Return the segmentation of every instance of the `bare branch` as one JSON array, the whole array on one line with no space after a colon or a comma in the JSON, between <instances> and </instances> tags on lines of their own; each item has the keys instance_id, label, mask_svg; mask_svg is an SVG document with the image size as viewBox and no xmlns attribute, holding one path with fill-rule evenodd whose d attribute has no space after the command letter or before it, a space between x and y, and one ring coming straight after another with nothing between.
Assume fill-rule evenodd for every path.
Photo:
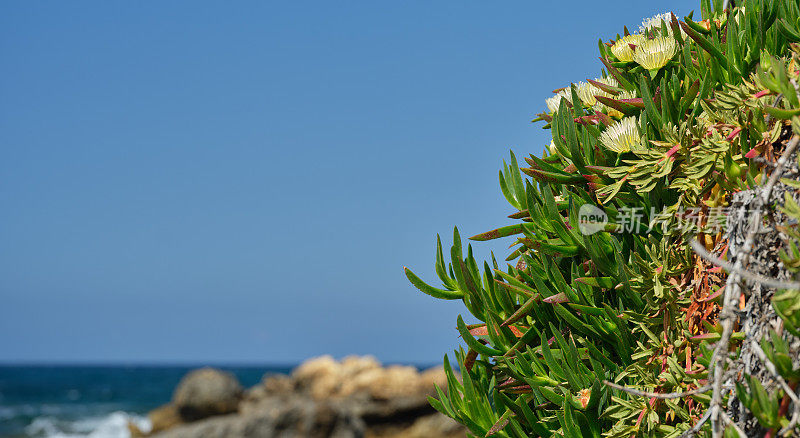
<instances>
[{"instance_id":1,"label":"bare branch","mask_svg":"<svg viewBox=\"0 0 800 438\"><path fill-rule=\"evenodd\" d=\"M637 396L662 399L675 399L698 394L706 392L712 388L712 385L707 385L683 392L663 393L648 392L635 389L619 385L606 380L602 382L608 386Z\"/></svg>"},{"instance_id":2,"label":"bare branch","mask_svg":"<svg viewBox=\"0 0 800 438\"><path fill-rule=\"evenodd\" d=\"M736 430L740 437L746 437L747 435L724 411L720 410L720 414L723 420L729 425L730 425Z\"/></svg>"},{"instance_id":3,"label":"bare branch","mask_svg":"<svg viewBox=\"0 0 800 438\"><path fill-rule=\"evenodd\" d=\"M677 438L683 438L692 437L697 434L705 423L709 420L713 409L708 409L701 419L690 429L683 433Z\"/></svg>"},{"instance_id":4,"label":"bare branch","mask_svg":"<svg viewBox=\"0 0 800 438\"><path fill-rule=\"evenodd\" d=\"M760 197L756 197L753 202L754 208L750 221L748 233L742 246L740 255L733 266L727 279L722 309L720 313L720 320L722 327L721 337L714 349L709 366L709 371L713 373L712 383L713 387L712 398L709 405L709 412L711 412L712 438L721 438L723 433L725 415L722 408L724 372L724 365L719 358L728 353L738 299L741 292L740 279L740 272L747 263L757 234L758 234L761 223L763 205L769 201L773 188L783 174L783 168L800 143L800 137L794 135L787 145L768 181L763 187Z\"/></svg>"},{"instance_id":5,"label":"bare branch","mask_svg":"<svg viewBox=\"0 0 800 438\"><path fill-rule=\"evenodd\" d=\"M779 436L785 436L788 432L793 430L800 425L800 409L795 408L794 412L791 420L788 425L779 431Z\"/></svg>"},{"instance_id":6,"label":"bare branch","mask_svg":"<svg viewBox=\"0 0 800 438\"><path fill-rule=\"evenodd\" d=\"M769 278L751 272L742 268L738 268L732 264L715 256L707 251L701 243L695 239L688 242L696 254L705 260L730 272L734 272L743 278L766 286L781 289L795 289L800 290L800 282L787 282Z\"/></svg>"}]
</instances>

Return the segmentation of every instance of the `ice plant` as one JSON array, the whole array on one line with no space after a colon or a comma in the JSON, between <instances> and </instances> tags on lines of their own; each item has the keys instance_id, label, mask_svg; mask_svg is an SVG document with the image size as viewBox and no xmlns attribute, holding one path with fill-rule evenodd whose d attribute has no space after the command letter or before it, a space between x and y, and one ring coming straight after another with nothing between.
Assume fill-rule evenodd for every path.
<instances>
[{"instance_id":1,"label":"ice plant","mask_svg":"<svg viewBox=\"0 0 800 438\"><path fill-rule=\"evenodd\" d=\"M556 112L559 108L562 99L564 99L571 103L572 103L572 97L570 92L566 89L561 91L560 91L553 96L545 100L546 105L551 113Z\"/></svg>"},{"instance_id":2,"label":"ice plant","mask_svg":"<svg viewBox=\"0 0 800 438\"><path fill-rule=\"evenodd\" d=\"M639 33L643 34L647 34L651 29L656 28L660 29L663 23L669 23L671 19L671 15L669 12L665 12L643 20L643 21L639 28Z\"/></svg>"},{"instance_id":3,"label":"ice plant","mask_svg":"<svg viewBox=\"0 0 800 438\"><path fill-rule=\"evenodd\" d=\"M673 30L670 24L672 15L669 11L646 19L642 23L639 28L639 32L640 34L652 37L660 34L662 27L666 27L669 34L674 36ZM679 33L685 38L686 34L681 28Z\"/></svg>"},{"instance_id":4,"label":"ice plant","mask_svg":"<svg viewBox=\"0 0 800 438\"><path fill-rule=\"evenodd\" d=\"M634 61L636 62L647 70L652 72L657 71L666 65L668 61L672 59L677 52L677 44L675 39L671 37L658 36L652 39L645 40L642 44L638 46L633 56Z\"/></svg>"},{"instance_id":5,"label":"ice plant","mask_svg":"<svg viewBox=\"0 0 800 438\"><path fill-rule=\"evenodd\" d=\"M643 35L635 34L631 34L623 37L616 41L614 45L611 48L612 53L616 56L618 60L625 62L633 61L634 57L634 50L631 46L639 47L646 39Z\"/></svg>"},{"instance_id":6,"label":"ice plant","mask_svg":"<svg viewBox=\"0 0 800 438\"><path fill-rule=\"evenodd\" d=\"M581 101L588 107L594 107L597 103L596 95L609 97L612 94L603 90L591 83L582 81L577 84L576 91ZM618 82L612 77L595 78L594 81L614 87L618 87Z\"/></svg>"},{"instance_id":7,"label":"ice plant","mask_svg":"<svg viewBox=\"0 0 800 438\"><path fill-rule=\"evenodd\" d=\"M460 315L455 324L465 347L456 351L457 366L445 358L448 385L429 400L434 408L469 428L469 437L522 438L645 438L765 436L774 437L800 436L800 404L795 395L800 382L800 286L778 290L751 279L745 295L738 274L730 274L716 259L738 260L747 244L731 245L728 239L757 222L760 227L746 270L772 269L776 258L763 252L777 247L786 276L800 277L800 176L792 148L800 146L800 97L794 85L800 54L800 7L794 2L776 0L702 1L702 8L677 23L664 14L645 20L639 33L597 45L604 65L603 78L582 82L561 91L546 101L550 114L540 118L551 134L542 154L524 156L525 168L513 153L499 172L500 188L512 211L503 213L503 226L471 237L472 242L506 238L512 249L481 264L455 228L449 249L436 237L435 272L442 284L431 286L407 268L404 273L415 287L435 298L462 301L471 325ZM751 190L755 196L741 198L760 200L774 186L770 201L754 210L771 211L758 220L737 206L742 221L727 232L713 228L712 211L733 201L738 191ZM738 372L751 364L756 341L765 355L753 374ZM762 327L754 319L783 330L766 336L747 327ZM701 255L694 242L713 255ZM675 34L677 24L688 36Z\"/></svg>"},{"instance_id":8,"label":"ice plant","mask_svg":"<svg viewBox=\"0 0 800 438\"><path fill-rule=\"evenodd\" d=\"M613 97L616 100L625 100L637 98L636 91L632 90L625 90ZM614 117L622 118L624 114L618 110L614 108L609 107L605 105L601 106L606 109L608 115Z\"/></svg>"},{"instance_id":9,"label":"ice plant","mask_svg":"<svg viewBox=\"0 0 800 438\"><path fill-rule=\"evenodd\" d=\"M641 136L639 132L637 117L626 117L610 126L600 135L599 142L608 149L617 153L622 153L631 151L633 147L639 144L641 140Z\"/></svg>"}]
</instances>

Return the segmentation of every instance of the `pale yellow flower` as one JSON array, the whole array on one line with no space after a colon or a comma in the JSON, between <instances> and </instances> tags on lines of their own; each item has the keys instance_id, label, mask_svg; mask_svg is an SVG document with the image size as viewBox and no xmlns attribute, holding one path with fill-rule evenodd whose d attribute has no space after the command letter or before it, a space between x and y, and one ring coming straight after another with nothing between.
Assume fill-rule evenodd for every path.
<instances>
[{"instance_id":1,"label":"pale yellow flower","mask_svg":"<svg viewBox=\"0 0 800 438\"><path fill-rule=\"evenodd\" d=\"M661 28L662 22L666 22L668 27L671 20L671 15L669 12L665 12L646 19L642 23L639 28L639 33L646 34L649 29L656 28Z\"/></svg>"},{"instance_id":2,"label":"pale yellow flower","mask_svg":"<svg viewBox=\"0 0 800 438\"><path fill-rule=\"evenodd\" d=\"M611 93L606 92L593 84L588 82L579 82L576 87L576 92L583 103L587 106L592 107L597 104L596 96L612 97ZM614 87L619 87L618 83L614 78L609 76L610 77L598 78L594 79L595 82L599 82Z\"/></svg>"},{"instance_id":3,"label":"pale yellow flower","mask_svg":"<svg viewBox=\"0 0 800 438\"><path fill-rule=\"evenodd\" d=\"M659 36L653 39L646 40L640 45L639 45L634 53L634 60L641 66L650 71L657 70L665 66L670 59L677 53L677 43L675 38Z\"/></svg>"},{"instance_id":4,"label":"pale yellow flower","mask_svg":"<svg viewBox=\"0 0 800 438\"><path fill-rule=\"evenodd\" d=\"M610 126L600 135L599 139L600 143L608 149L617 153L629 152L634 147L640 143L641 139L638 126L638 122L636 117L627 117Z\"/></svg>"},{"instance_id":5,"label":"pale yellow flower","mask_svg":"<svg viewBox=\"0 0 800 438\"><path fill-rule=\"evenodd\" d=\"M670 12L666 12L644 20L643 21L639 28L639 33L645 35L649 35L652 33L659 35L662 27L662 23L665 24L670 35L675 36L671 24L672 18ZM686 35L682 28L679 27L680 33L684 38Z\"/></svg>"},{"instance_id":6,"label":"pale yellow flower","mask_svg":"<svg viewBox=\"0 0 800 438\"><path fill-rule=\"evenodd\" d=\"M594 105L597 101L595 96L603 93L603 91L594 85L590 83L581 81L576 86L576 91L580 99L585 105L590 107Z\"/></svg>"},{"instance_id":7,"label":"pale yellow flower","mask_svg":"<svg viewBox=\"0 0 800 438\"><path fill-rule=\"evenodd\" d=\"M607 77L599 78L595 79L596 82L600 82L607 85L614 87L619 87L619 84L617 80L612 76L605 76Z\"/></svg>"},{"instance_id":8,"label":"pale yellow flower","mask_svg":"<svg viewBox=\"0 0 800 438\"><path fill-rule=\"evenodd\" d=\"M568 102L572 103L572 97L570 89L566 89L561 91L555 95L545 100L546 105L551 113L555 112L559 109L560 105L562 99L566 99Z\"/></svg>"},{"instance_id":9,"label":"pale yellow flower","mask_svg":"<svg viewBox=\"0 0 800 438\"><path fill-rule=\"evenodd\" d=\"M625 36L616 41L614 45L611 48L612 53L621 61L626 62L632 61L634 57L634 52L630 45L632 44L638 47L642 43L647 39L642 35L634 34Z\"/></svg>"},{"instance_id":10,"label":"pale yellow flower","mask_svg":"<svg viewBox=\"0 0 800 438\"><path fill-rule=\"evenodd\" d=\"M637 97L635 91L628 90L624 90L617 95L612 97L613 99L617 100L628 99L632 99ZM613 108L603 105L607 110L608 115L614 117L623 117L624 115L623 113Z\"/></svg>"}]
</instances>

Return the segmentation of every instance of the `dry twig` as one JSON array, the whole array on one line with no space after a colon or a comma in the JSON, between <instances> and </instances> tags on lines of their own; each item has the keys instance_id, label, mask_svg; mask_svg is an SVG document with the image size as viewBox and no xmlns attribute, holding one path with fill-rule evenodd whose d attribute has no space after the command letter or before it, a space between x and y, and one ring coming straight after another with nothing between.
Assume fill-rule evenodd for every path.
<instances>
[{"instance_id":1,"label":"dry twig","mask_svg":"<svg viewBox=\"0 0 800 438\"><path fill-rule=\"evenodd\" d=\"M708 262L721 267L729 272L735 272L743 278L766 286L781 289L793 289L800 290L800 282L789 282L773 279L756 274L742 268L738 268L732 264L715 256L707 251L699 241L693 239L689 243L695 253Z\"/></svg>"},{"instance_id":2,"label":"dry twig","mask_svg":"<svg viewBox=\"0 0 800 438\"><path fill-rule=\"evenodd\" d=\"M724 371L724 361L720 359L728 353L730 340L733 330L733 324L736 314L735 310L738 304L738 298L741 292L740 273L748 262L755 238L759 231L762 215L763 206L769 201L773 188L782 175L785 164L796 149L800 142L800 138L796 134L789 142L761 193L761 197L756 197L753 202L754 208L753 213L750 217L749 229L741 249L741 254L733 265L727 280L722 309L720 313L720 321L723 329L720 340L716 344L709 366L709 371L713 372L712 384L713 390L712 397L709 407L712 434L712 438L721 438L724 430L723 423L727 417L722 408Z\"/></svg>"},{"instance_id":3,"label":"dry twig","mask_svg":"<svg viewBox=\"0 0 800 438\"><path fill-rule=\"evenodd\" d=\"M662 399L675 399L702 393L706 392L712 388L712 385L707 385L683 392L664 393L648 392L635 389L619 385L606 380L602 382L608 386L637 396Z\"/></svg>"}]
</instances>

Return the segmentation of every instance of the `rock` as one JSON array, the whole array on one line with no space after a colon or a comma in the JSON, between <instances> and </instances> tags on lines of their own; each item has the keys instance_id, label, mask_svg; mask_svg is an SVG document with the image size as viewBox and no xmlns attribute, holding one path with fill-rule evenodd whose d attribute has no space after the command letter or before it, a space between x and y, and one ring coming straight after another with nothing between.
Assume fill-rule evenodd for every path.
<instances>
[{"instance_id":1,"label":"rock","mask_svg":"<svg viewBox=\"0 0 800 438\"><path fill-rule=\"evenodd\" d=\"M373 428L367 431L364 438L428 438L432 437L441 438L465 438L465 430L459 423L441 414L433 414L418 418L409 427L402 427L392 426L381 428Z\"/></svg>"},{"instance_id":2,"label":"rock","mask_svg":"<svg viewBox=\"0 0 800 438\"><path fill-rule=\"evenodd\" d=\"M434 367L424 371L420 374L420 378L424 386L433 390L437 385L441 388L446 387L447 383L447 377L445 371L443 367Z\"/></svg>"},{"instance_id":3,"label":"rock","mask_svg":"<svg viewBox=\"0 0 800 438\"><path fill-rule=\"evenodd\" d=\"M245 414L251 413L259 408L260 401L269 398L273 398L277 396L286 396L294 394L295 388L295 381L289 376L276 374L274 375L265 375L261 383L246 391L242 400L239 405L239 412Z\"/></svg>"},{"instance_id":4,"label":"rock","mask_svg":"<svg viewBox=\"0 0 800 438\"><path fill-rule=\"evenodd\" d=\"M154 433L171 428L180 424L185 423L181 416L177 407L172 404L166 404L152 411L148 414L148 418L151 424L151 428L150 433Z\"/></svg>"},{"instance_id":5,"label":"rock","mask_svg":"<svg viewBox=\"0 0 800 438\"><path fill-rule=\"evenodd\" d=\"M147 436L136 424L131 421L127 421L127 426L129 433L130 438L141 438Z\"/></svg>"},{"instance_id":6,"label":"rock","mask_svg":"<svg viewBox=\"0 0 800 438\"><path fill-rule=\"evenodd\" d=\"M362 392L368 393L373 399L386 400L396 397L407 396L420 393L422 389L420 383L419 374L415 368L406 366L391 366L385 369L380 368L368 370L356 375L342 383L340 390L340 394L346 396Z\"/></svg>"},{"instance_id":7,"label":"rock","mask_svg":"<svg viewBox=\"0 0 800 438\"><path fill-rule=\"evenodd\" d=\"M411 428L402 432L398 437L409 438L425 438L429 437L448 438L465 438L465 431L462 425L461 425L454 420L439 413L423 417L415 421Z\"/></svg>"},{"instance_id":8,"label":"rock","mask_svg":"<svg viewBox=\"0 0 800 438\"><path fill-rule=\"evenodd\" d=\"M364 424L346 405L325 401L319 401L306 397L294 395L286 397L273 397L262 400L258 409L245 414L218 416L201 421L176 427L156 435L157 438L330 438L364 438L365 428Z\"/></svg>"},{"instance_id":9,"label":"rock","mask_svg":"<svg viewBox=\"0 0 800 438\"><path fill-rule=\"evenodd\" d=\"M243 390L238 381L232 374L211 368L203 368L189 373L182 379L174 393L172 402L182 419L186 421L194 421L211 416L231 413L236 411L243 394Z\"/></svg>"},{"instance_id":10,"label":"rock","mask_svg":"<svg viewBox=\"0 0 800 438\"><path fill-rule=\"evenodd\" d=\"M272 395L292 393L295 389L295 381L289 376L278 374L264 376L261 385L268 394Z\"/></svg>"},{"instance_id":11,"label":"rock","mask_svg":"<svg viewBox=\"0 0 800 438\"><path fill-rule=\"evenodd\" d=\"M332 357L327 355L304 362L292 374L299 389L308 393L316 400L349 395L353 392L342 393L343 385L365 373L377 373L382 370L381 365L374 357L368 356L361 357L351 356L344 359L340 362L335 361Z\"/></svg>"},{"instance_id":12,"label":"rock","mask_svg":"<svg viewBox=\"0 0 800 438\"><path fill-rule=\"evenodd\" d=\"M340 371L340 365L330 356L326 355L321 357L309 360L300 365L292 374L293 377L299 389L307 392L316 399L321 399L332 396L337 390L341 382Z\"/></svg>"},{"instance_id":13,"label":"rock","mask_svg":"<svg viewBox=\"0 0 800 438\"><path fill-rule=\"evenodd\" d=\"M414 367L393 365L385 368L373 357L348 357L338 362L328 355L303 362L290 376L266 375L261 383L243 393L233 377L215 370L206 369L193 372L185 377L175 392L172 403L152 412L151 419L157 438L247 438L251 437L268 438L421 438L425 437L452 438L465 436L465 428L437 412L428 403L427 396L435 395L434 384L446 387L446 375L441 367L420 372ZM239 404L237 414L220 415L237 409L230 406L235 400ZM213 417L195 421L200 415Z\"/></svg>"},{"instance_id":14,"label":"rock","mask_svg":"<svg viewBox=\"0 0 800 438\"><path fill-rule=\"evenodd\" d=\"M291 374L299 390L307 392L316 399L324 399L334 397L348 397L364 393L377 400L384 400L417 394L432 395L434 390L434 383L444 385L446 380L443 370L430 370L421 374L413 367L396 365L383 368L379 362L371 356L361 357L349 357L337 363L331 356L322 356L303 363Z\"/></svg>"}]
</instances>

